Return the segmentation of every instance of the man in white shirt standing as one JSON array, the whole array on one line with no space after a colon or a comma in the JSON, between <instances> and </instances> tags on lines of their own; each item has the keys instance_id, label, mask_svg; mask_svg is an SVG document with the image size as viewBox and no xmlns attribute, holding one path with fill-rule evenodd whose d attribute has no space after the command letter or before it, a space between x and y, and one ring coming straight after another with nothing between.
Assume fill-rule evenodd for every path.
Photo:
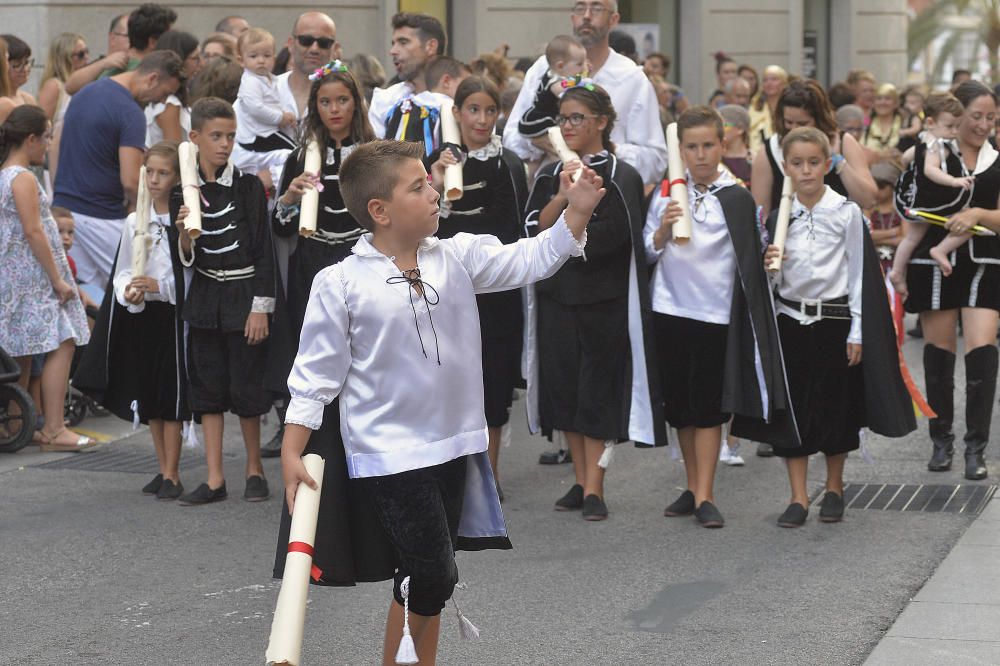
<instances>
[{"instance_id":1,"label":"man in white shirt standing","mask_svg":"<svg viewBox=\"0 0 1000 666\"><path fill-rule=\"evenodd\" d=\"M608 92L618 115L611 137L616 146L617 156L635 168L647 184L659 181L666 166L666 148L664 135L659 120L658 106L655 91L639 66L610 48L607 37L620 20L616 0L578 0L571 9L571 19L574 35L585 47L590 65L590 77ZM542 55L526 73L523 86L505 127L503 138L504 146L526 160L537 160L542 157L542 151L533 145L529 138L518 133L518 122L529 107L540 81L548 68L546 58Z\"/></svg>"},{"instance_id":2,"label":"man in white shirt standing","mask_svg":"<svg viewBox=\"0 0 1000 666\"><path fill-rule=\"evenodd\" d=\"M392 17L393 32L390 52L399 82L385 89L375 88L369 108L369 119L377 138L385 138L386 117L396 104L407 98L416 96L427 91L424 71L427 64L436 57L445 53L447 42L443 27L437 19L429 15L400 12Z\"/></svg>"}]
</instances>

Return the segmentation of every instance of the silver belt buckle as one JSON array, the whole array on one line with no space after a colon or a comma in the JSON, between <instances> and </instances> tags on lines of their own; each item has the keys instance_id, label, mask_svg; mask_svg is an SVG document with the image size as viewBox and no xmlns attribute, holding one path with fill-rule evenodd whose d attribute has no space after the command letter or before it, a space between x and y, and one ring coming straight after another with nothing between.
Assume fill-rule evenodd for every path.
<instances>
[{"instance_id":1,"label":"silver belt buckle","mask_svg":"<svg viewBox=\"0 0 1000 666\"><path fill-rule=\"evenodd\" d=\"M228 271L224 269L216 270L216 279L221 282L224 282L228 280L227 275Z\"/></svg>"},{"instance_id":2,"label":"silver belt buckle","mask_svg":"<svg viewBox=\"0 0 1000 666\"><path fill-rule=\"evenodd\" d=\"M811 318L819 319L822 318L823 301L820 299L808 299L802 298L800 305L800 313L804 316ZM815 313L811 315L807 312L807 307L811 306L815 308Z\"/></svg>"}]
</instances>

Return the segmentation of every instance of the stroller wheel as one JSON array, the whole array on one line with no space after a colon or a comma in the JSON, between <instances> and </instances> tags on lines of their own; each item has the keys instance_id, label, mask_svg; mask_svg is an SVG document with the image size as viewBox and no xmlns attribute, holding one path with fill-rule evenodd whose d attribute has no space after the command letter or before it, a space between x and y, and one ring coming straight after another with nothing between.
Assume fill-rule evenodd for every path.
<instances>
[{"instance_id":1,"label":"stroller wheel","mask_svg":"<svg viewBox=\"0 0 1000 666\"><path fill-rule=\"evenodd\" d=\"M34 405L30 397L22 387L16 384L0 384L0 452L14 453L30 443L33 435L36 416Z\"/></svg>"},{"instance_id":2,"label":"stroller wheel","mask_svg":"<svg viewBox=\"0 0 1000 666\"><path fill-rule=\"evenodd\" d=\"M87 410L87 404L86 399L82 394L71 388L67 395L64 407L64 419L67 426L72 427L80 424L85 417Z\"/></svg>"}]
</instances>

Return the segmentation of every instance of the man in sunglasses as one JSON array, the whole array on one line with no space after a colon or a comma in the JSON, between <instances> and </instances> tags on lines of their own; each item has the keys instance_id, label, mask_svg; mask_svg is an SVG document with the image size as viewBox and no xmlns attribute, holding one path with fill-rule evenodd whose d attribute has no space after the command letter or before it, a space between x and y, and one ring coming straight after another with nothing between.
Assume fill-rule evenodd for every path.
<instances>
[{"instance_id":1,"label":"man in sunglasses","mask_svg":"<svg viewBox=\"0 0 1000 666\"><path fill-rule=\"evenodd\" d=\"M391 111L404 100L417 97L429 90L423 73L429 62L446 52L447 40L442 24L437 19L427 14L399 13L392 17L393 32L390 53L395 66L398 83L387 88L374 90L369 109L369 119L377 138L403 138L394 136L386 137L386 120ZM434 104L431 100L415 100L419 105Z\"/></svg>"}]
</instances>

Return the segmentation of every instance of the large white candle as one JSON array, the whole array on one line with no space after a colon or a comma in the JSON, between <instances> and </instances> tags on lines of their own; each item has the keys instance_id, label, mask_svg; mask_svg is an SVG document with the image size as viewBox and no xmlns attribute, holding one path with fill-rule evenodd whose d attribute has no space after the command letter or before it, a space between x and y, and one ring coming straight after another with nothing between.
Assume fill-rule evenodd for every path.
<instances>
[{"instance_id":1,"label":"large white candle","mask_svg":"<svg viewBox=\"0 0 1000 666\"><path fill-rule=\"evenodd\" d=\"M309 237L316 231L319 202L319 191L315 184L313 188L306 189L301 199L299 221L299 235ZM304 161L304 170L322 178L322 154L319 144L314 140L310 140L307 146Z\"/></svg>"},{"instance_id":2,"label":"large white candle","mask_svg":"<svg viewBox=\"0 0 1000 666\"><path fill-rule=\"evenodd\" d=\"M304 483L300 483L295 496L294 511L290 524L289 548L265 657L268 665L286 664L296 666L301 665L301 651L312 559L311 549L314 544L325 463L324 459L315 454L307 454L301 459L307 471L317 484L317 489L313 490Z\"/></svg>"},{"instance_id":3,"label":"large white candle","mask_svg":"<svg viewBox=\"0 0 1000 666\"><path fill-rule=\"evenodd\" d=\"M132 246L131 268L133 277L144 276L148 254L149 240L148 230L150 221L151 198L147 184L147 171L144 164L140 169L136 208L134 218L134 232Z\"/></svg>"},{"instance_id":4,"label":"large white candle","mask_svg":"<svg viewBox=\"0 0 1000 666\"><path fill-rule=\"evenodd\" d=\"M666 138L668 157L668 164L669 190L671 199L679 204L682 211L681 217L675 222L672 228L672 237L675 243L684 244L691 240L692 226L688 195L685 166L681 154L676 123L671 123L666 129Z\"/></svg>"},{"instance_id":5,"label":"large white candle","mask_svg":"<svg viewBox=\"0 0 1000 666\"><path fill-rule=\"evenodd\" d=\"M440 119L443 144L453 144L461 147L462 141L459 126L453 111L454 105L453 100L449 99L442 102L440 108ZM447 200L452 201L461 199L464 193L463 184L463 165L459 163L446 167L444 177L444 193Z\"/></svg>"},{"instance_id":6,"label":"large white candle","mask_svg":"<svg viewBox=\"0 0 1000 666\"><path fill-rule=\"evenodd\" d=\"M785 175L782 190L775 227L775 232L773 243L778 249L778 254L772 260L769 266L771 270L780 270L782 263L784 248L787 236L787 232L790 219L793 195L791 178Z\"/></svg>"},{"instance_id":7,"label":"large white candle","mask_svg":"<svg viewBox=\"0 0 1000 666\"><path fill-rule=\"evenodd\" d=\"M559 127L555 126L547 129L549 141L561 161L565 164L574 160L580 162L581 166L571 174L572 182L577 181L582 173L582 162L576 152L570 149L565 142Z\"/></svg>"},{"instance_id":8,"label":"large white candle","mask_svg":"<svg viewBox=\"0 0 1000 666\"><path fill-rule=\"evenodd\" d=\"M190 142L182 142L178 148L181 176L182 191L184 203L189 212L184 222L185 230L192 239L198 238L201 234L202 226L201 215L200 188L197 159L198 151L197 147Z\"/></svg>"}]
</instances>

